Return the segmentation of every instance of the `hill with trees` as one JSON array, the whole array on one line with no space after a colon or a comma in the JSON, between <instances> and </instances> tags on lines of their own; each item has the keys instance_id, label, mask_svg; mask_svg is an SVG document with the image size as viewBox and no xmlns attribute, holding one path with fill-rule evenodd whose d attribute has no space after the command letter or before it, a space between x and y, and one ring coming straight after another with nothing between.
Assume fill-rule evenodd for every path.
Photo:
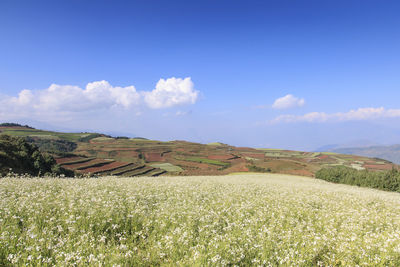
<instances>
[{"instance_id":1,"label":"hill with trees","mask_svg":"<svg viewBox=\"0 0 400 267\"><path fill-rule=\"evenodd\" d=\"M73 172L64 169L57 165L55 160L51 155L40 152L37 146L29 143L23 138L6 135L0 135L0 175L5 175L11 172L18 174L28 174L36 176L49 175L58 175L62 174L66 175L73 176Z\"/></svg>"},{"instance_id":2,"label":"hill with trees","mask_svg":"<svg viewBox=\"0 0 400 267\"><path fill-rule=\"evenodd\" d=\"M381 171L390 170L398 166L386 160L327 152L307 152L276 149L258 149L246 147L237 147L217 142L205 144L183 141L160 141L143 138L115 137L99 133L80 132L70 133L41 130L10 123L6 126L0 126L0 135L6 135L24 138L24 141L35 146L43 155L52 156L57 164L78 174L87 175L153 176L166 175L222 175L241 172L268 172L308 176L313 177L317 171L324 167L339 166L345 166L359 170ZM4 154L15 159L25 159L8 153L19 150L15 147L7 152L0 148ZM35 169L29 168L34 173L42 173L49 172L49 168Z\"/></svg>"},{"instance_id":3,"label":"hill with trees","mask_svg":"<svg viewBox=\"0 0 400 267\"><path fill-rule=\"evenodd\" d=\"M388 191L400 192L400 171L394 168L391 170L385 171L373 172L366 170L357 170L343 166L334 166L336 167L324 168L316 172L316 178L324 180L335 183L354 185L364 187L368 187Z\"/></svg>"}]
</instances>

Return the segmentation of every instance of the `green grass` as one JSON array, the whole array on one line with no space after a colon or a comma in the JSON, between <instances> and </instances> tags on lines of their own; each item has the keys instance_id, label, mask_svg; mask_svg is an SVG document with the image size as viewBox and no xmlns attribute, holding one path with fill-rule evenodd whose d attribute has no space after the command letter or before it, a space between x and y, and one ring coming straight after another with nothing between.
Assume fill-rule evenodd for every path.
<instances>
[{"instance_id":1,"label":"green grass","mask_svg":"<svg viewBox=\"0 0 400 267\"><path fill-rule=\"evenodd\" d=\"M281 158L279 157L286 158L292 157L296 158L313 157L318 153L314 153L310 155L303 155L303 152L297 151L290 151L275 149L257 149L263 151L264 151L265 158L266 157L272 157Z\"/></svg>"},{"instance_id":2,"label":"green grass","mask_svg":"<svg viewBox=\"0 0 400 267\"><path fill-rule=\"evenodd\" d=\"M338 153L332 152L321 152L322 155L338 155Z\"/></svg>"},{"instance_id":3,"label":"green grass","mask_svg":"<svg viewBox=\"0 0 400 267\"><path fill-rule=\"evenodd\" d=\"M159 141L146 139L140 138L130 138L129 141L131 142L144 143L148 143L161 142ZM163 141L162 143L164 143Z\"/></svg>"},{"instance_id":4,"label":"green grass","mask_svg":"<svg viewBox=\"0 0 400 267\"><path fill-rule=\"evenodd\" d=\"M181 167L174 165L170 163L156 163L154 164L150 164L150 166L164 170L168 172L180 172L184 170Z\"/></svg>"},{"instance_id":5,"label":"green grass","mask_svg":"<svg viewBox=\"0 0 400 267\"><path fill-rule=\"evenodd\" d=\"M219 177L163 177L80 179L0 179L0 266L217 266L400 266L400 223L400 194L329 183L319 180L292 176L270 175L235 175Z\"/></svg>"},{"instance_id":6,"label":"green grass","mask_svg":"<svg viewBox=\"0 0 400 267\"><path fill-rule=\"evenodd\" d=\"M219 142L211 142L213 143L209 143L206 145L213 146L223 146L223 144Z\"/></svg>"},{"instance_id":7,"label":"green grass","mask_svg":"<svg viewBox=\"0 0 400 267\"><path fill-rule=\"evenodd\" d=\"M311 157L317 157L321 155L321 153L319 152L315 152L311 154Z\"/></svg>"},{"instance_id":8,"label":"green grass","mask_svg":"<svg viewBox=\"0 0 400 267\"><path fill-rule=\"evenodd\" d=\"M30 134L29 137L38 137L42 139L46 139L55 140L59 139L58 137L53 135L39 134Z\"/></svg>"},{"instance_id":9,"label":"green grass","mask_svg":"<svg viewBox=\"0 0 400 267\"><path fill-rule=\"evenodd\" d=\"M267 157L289 157L292 156L285 153L279 152L274 152L270 151L272 152L267 152L264 154L266 158Z\"/></svg>"},{"instance_id":10,"label":"green grass","mask_svg":"<svg viewBox=\"0 0 400 267\"><path fill-rule=\"evenodd\" d=\"M111 141L115 140L115 139L108 137L95 137L97 138L93 138L92 141L97 142Z\"/></svg>"},{"instance_id":11,"label":"green grass","mask_svg":"<svg viewBox=\"0 0 400 267\"><path fill-rule=\"evenodd\" d=\"M245 157L246 160L251 161L259 161L260 159L249 157Z\"/></svg>"},{"instance_id":12,"label":"green grass","mask_svg":"<svg viewBox=\"0 0 400 267\"><path fill-rule=\"evenodd\" d=\"M47 131L32 129L11 129L4 129L1 133L1 134L5 134L13 136L25 137L28 136L44 138L57 138L75 142L79 141L80 138L86 137L91 134L85 133L61 133L57 132Z\"/></svg>"},{"instance_id":13,"label":"green grass","mask_svg":"<svg viewBox=\"0 0 400 267\"><path fill-rule=\"evenodd\" d=\"M216 160L209 159L205 158L191 157L187 157L183 159L179 159L182 160L194 162L203 163L214 165L221 166L225 167L230 165L230 163L228 163Z\"/></svg>"},{"instance_id":14,"label":"green grass","mask_svg":"<svg viewBox=\"0 0 400 267\"><path fill-rule=\"evenodd\" d=\"M154 177L159 176L167 172L167 171L160 169L155 169L145 174L148 176L150 176Z\"/></svg>"}]
</instances>

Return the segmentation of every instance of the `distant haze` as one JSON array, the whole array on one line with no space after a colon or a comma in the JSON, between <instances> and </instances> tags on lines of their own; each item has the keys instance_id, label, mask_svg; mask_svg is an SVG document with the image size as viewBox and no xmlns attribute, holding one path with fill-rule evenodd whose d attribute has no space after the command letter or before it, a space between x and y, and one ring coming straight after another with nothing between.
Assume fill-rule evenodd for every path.
<instances>
[{"instance_id":1,"label":"distant haze","mask_svg":"<svg viewBox=\"0 0 400 267\"><path fill-rule=\"evenodd\" d=\"M359 155L364 156L385 159L397 164L400 164L400 145L398 144L399 145L383 146L379 146L361 147L343 148L333 149L329 151L345 154Z\"/></svg>"}]
</instances>

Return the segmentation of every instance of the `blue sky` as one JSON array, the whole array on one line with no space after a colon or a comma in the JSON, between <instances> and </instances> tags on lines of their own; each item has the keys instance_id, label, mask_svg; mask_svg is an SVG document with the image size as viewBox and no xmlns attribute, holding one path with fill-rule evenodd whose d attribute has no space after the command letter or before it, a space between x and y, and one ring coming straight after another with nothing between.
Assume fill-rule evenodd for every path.
<instances>
[{"instance_id":1,"label":"blue sky","mask_svg":"<svg viewBox=\"0 0 400 267\"><path fill-rule=\"evenodd\" d=\"M368 143L387 144L400 142L400 52L400 4L396 1L349 0L345 1L95 1L15 1L1 0L0 5L0 121L14 121L57 130L78 131L97 131L166 140L182 139L204 143L216 141L242 146L271 147L310 150L329 144L349 144Z\"/></svg>"}]
</instances>

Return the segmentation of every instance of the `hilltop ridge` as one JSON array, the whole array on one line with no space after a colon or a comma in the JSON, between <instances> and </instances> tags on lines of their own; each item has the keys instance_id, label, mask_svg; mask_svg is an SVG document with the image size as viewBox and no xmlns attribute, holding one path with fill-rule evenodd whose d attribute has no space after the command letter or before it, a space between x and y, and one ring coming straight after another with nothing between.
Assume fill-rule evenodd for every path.
<instances>
[{"instance_id":1,"label":"hilltop ridge","mask_svg":"<svg viewBox=\"0 0 400 267\"><path fill-rule=\"evenodd\" d=\"M388 170L398 166L386 160L327 152L308 152L272 149L260 149L244 147L237 147L217 142L207 144L203 144L180 140L176 141L160 141L143 138L114 137L99 133L67 133L35 129L31 127L10 123L0 125L0 134L23 137L29 142L38 146L41 151L51 154L59 165L66 169L82 174L135 176L182 175L220 175L241 172L268 172L312 176L323 167L343 165L356 169L381 170Z\"/></svg>"}]
</instances>

